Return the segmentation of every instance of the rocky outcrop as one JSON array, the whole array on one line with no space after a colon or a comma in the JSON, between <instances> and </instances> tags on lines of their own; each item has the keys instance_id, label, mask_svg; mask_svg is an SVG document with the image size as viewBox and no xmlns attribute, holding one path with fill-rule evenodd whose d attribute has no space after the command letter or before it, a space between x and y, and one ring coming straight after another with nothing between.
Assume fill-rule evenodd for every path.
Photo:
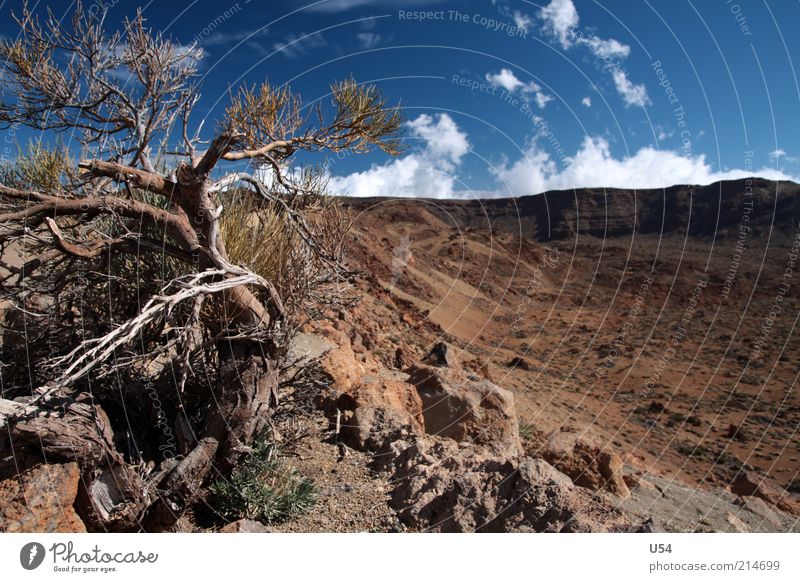
<instances>
[{"instance_id":1,"label":"rocky outcrop","mask_svg":"<svg viewBox=\"0 0 800 582\"><path fill-rule=\"evenodd\" d=\"M338 409L347 412L342 418L342 437L359 449L373 451L379 450L387 441L407 438L423 431L423 403L414 387L399 379L381 375L363 377L360 385L339 397L336 402Z\"/></svg>"},{"instance_id":2,"label":"rocky outcrop","mask_svg":"<svg viewBox=\"0 0 800 582\"><path fill-rule=\"evenodd\" d=\"M557 431L551 433L547 438L540 452L543 458L561 471L570 476L574 484L594 490L603 489L622 497L626 497L631 493L622 474L623 463L619 455L613 452L603 450L584 441L576 433Z\"/></svg>"},{"instance_id":3,"label":"rocky outcrop","mask_svg":"<svg viewBox=\"0 0 800 582\"><path fill-rule=\"evenodd\" d=\"M86 528L73 507L76 498L80 476L79 466L75 463L45 464L36 466L16 476L0 482L0 531L26 533L30 532L47 533L53 532L66 533L86 532Z\"/></svg>"},{"instance_id":4,"label":"rocky outcrop","mask_svg":"<svg viewBox=\"0 0 800 582\"><path fill-rule=\"evenodd\" d=\"M770 479L753 471L743 471L738 474L732 482L730 488L732 493L740 496L760 498L769 505L796 516L800 516L800 503L796 496L782 489Z\"/></svg>"},{"instance_id":5,"label":"rocky outcrop","mask_svg":"<svg viewBox=\"0 0 800 582\"><path fill-rule=\"evenodd\" d=\"M319 335L308 333L297 334L293 340L291 348L294 357L313 360L326 386L317 397L317 403L340 431L338 437L343 441L360 450L377 451L387 440L407 438L410 434L423 431L422 402L415 388L404 380L408 375L379 368L367 373L366 366L357 359L347 334L330 326L320 325L317 329Z\"/></svg>"},{"instance_id":6,"label":"rocky outcrop","mask_svg":"<svg viewBox=\"0 0 800 582\"><path fill-rule=\"evenodd\" d=\"M674 478L647 474L639 475L637 486L633 486L630 497L616 501L615 505L634 521L650 520L665 532L738 532L742 531L757 532L800 532L800 522L796 517L775 508L757 497L739 497L724 488L704 489L688 486Z\"/></svg>"},{"instance_id":7,"label":"rocky outcrop","mask_svg":"<svg viewBox=\"0 0 800 582\"><path fill-rule=\"evenodd\" d=\"M518 454L522 451L519 433L519 424L515 410L513 394L486 380L472 379L459 370L451 368L416 365L408 369L410 383L414 385L421 399L425 433L452 439L459 442L468 442L489 447L497 452L507 456Z\"/></svg>"},{"instance_id":8,"label":"rocky outcrop","mask_svg":"<svg viewBox=\"0 0 800 582\"><path fill-rule=\"evenodd\" d=\"M392 504L401 520L409 527L423 531L463 532L546 531L606 531L623 529L629 525L622 515L604 498L594 498L587 490L575 487L568 477L541 459L498 456L496 452L478 445L425 435L412 442L391 442L381 456L396 485L392 493Z\"/></svg>"},{"instance_id":9,"label":"rocky outcrop","mask_svg":"<svg viewBox=\"0 0 800 582\"><path fill-rule=\"evenodd\" d=\"M344 330L328 327L317 332L325 345L310 337L299 336L298 350L314 356L326 385L318 400L329 419L339 427L338 440L374 454L373 469L386 473L392 484L391 505L404 526L421 531L628 531L635 526L614 508L609 495L576 486L568 476L545 460L524 457L512 393L487 380L465 373L446 344L438 344L421 364L412 365L404 372L391 371L358 359ZM603 488L617 492L623 487L617 457L603 453L598 464L592 466L595 489Z\"/></svg>"}]
</instances>

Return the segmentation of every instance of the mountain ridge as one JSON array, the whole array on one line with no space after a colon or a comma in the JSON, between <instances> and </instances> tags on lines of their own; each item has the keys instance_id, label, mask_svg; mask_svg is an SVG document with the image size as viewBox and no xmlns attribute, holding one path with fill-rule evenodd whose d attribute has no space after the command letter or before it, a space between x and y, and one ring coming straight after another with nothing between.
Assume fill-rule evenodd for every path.
<instances>
[{"instance_id":1,"label":"mountain ridge","mask_svg":"<svg viewBox=\"0 0 800 582\"><path fill-rule=\"evenodd\" d=\"M727 236L740 223L747 222L752 229L769 228L773 216L777 217L775 224L780 230L789 226L789 217L800 215L800 185L789 181L775 181L755 177L713 183L706 186L678 185L657 189L583 188L571 190L557 190L514 198L466 199L396 198L390 197L342 198L344 205L359 212L390 201L396 206L425 205L431 214L456 226L522 235L536 241L563 240L579 234L594 236L618 236L635 232L646 234L687 230L690 236ZM750 218L744 220L748 188L752 190L753 207Z\"/></svg>"}]
</instances>

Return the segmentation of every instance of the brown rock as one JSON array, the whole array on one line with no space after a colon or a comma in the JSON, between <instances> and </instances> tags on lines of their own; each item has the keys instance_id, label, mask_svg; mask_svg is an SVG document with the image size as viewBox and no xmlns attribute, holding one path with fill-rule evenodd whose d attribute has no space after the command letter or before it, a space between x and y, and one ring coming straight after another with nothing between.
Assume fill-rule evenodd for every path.
<instances>
[{"instance_id":1,"label":"brown rock","mask_svg":"<svg viewBox=\"0 0 800 582\"><path fill-rule=\"evenodd\" d=\"M24 472L19 476L0 482L0 532L38 533L52 532L71 533L86 532L86 528L73 507L77 493L80 476L79 466L75 463L60 464L42 464Z\"/></svg>"},{"instance_id":2,"label":"brown rock","mask_svg":"<svg viewBox=\"0 0 800 582\"><path fill-rule=\"evenodd\" d=\"M494 383L494 379L490 368L488 363L485 362L480 365L479 370L482 376L487 380Z\"/></svg>"},{"instance_id":3,"label":"brown rock","mask_svg":"<svg viewBox=\"0 0 800 582\"><path fill-rule=\"evenodd\" d=\"M516 415L513 394L486 380L466 378L460 371L426 366L413 366L409 371L409 382L415 385L422 400L425 432L429 434L488 446L503 454L512 455L520 453L522 449L519 433L519 422Z\"/></svg>"},{"instance_id":4,"label":"brown rock","mask_svg":"<svg viewBox=\"0 0 800 582\"><path fill-rule=\"evenodd\" d=\"M340 410L346 410L351 413L343 419L342 437L358 449L375 451L383 447L385 441L407 438L413 433L423 433L422 402L414 386L399 380L365 375L362 384L340 397L337 404Z\"/></svg>"},{"instance_id":5,"label":"brown rock","mask_svg":"<svg viewBox=\"0 0 800 582\"><path fill-rule=\"evenodd\" d=\"M651 490L655 490L655 486L651 482L646 479L642 473L632 473L623 475L623 480L626 485L631 489L638 487L645 489Z\"/></svg>"},{"instance_id":6,"label":"brown rock","mask_svg":"<svg viewBox=\"0 0 800 582\"><path fill-rule=\"evenodd\" d=\"M248 519L241 519L228 524L219 530L219 533L272 533L272 529L257 521Z\"/></svg>"},{"instance_id":7,"label":"brown rock","mask_svg":"<svg viewBox=\"0 0 800 582\"><path fill-rule=\"evenodd\" d=\"M438 342L433 347L426 357L423 359L423 363L432 366L440 367L457 368L459 367L458 361L453 353L453 351L445 342Z\"/></svg>"},{"instance_id":8,"label":"brown rock","mask_svg":"<svg viewBox=\"0 0 800 582\"><path fill-rule=\"evenodd\" d=\"M575 484L584 487L594 490L604 489L621 497L627 497L631 494L622 474L623 463L620 457L616 453L605 451L582 440L576 434L557 430L549 434L541 452L543 457L561 471L570 476Z\"/></svg>"},{"instance_id":9,"label":"brown rock","mask_svg":"<svg viewBox=\"0 0 800 582\"><path fill-rule=\"evenodd\" d=\"M436 437L426 436L411 442L396 441L378 458L393 459L388 468L395 486L392 492L391 503L401 520L410 527L428 531L456 532L553 531L602 531L629 526L624 518L603 498L591 500L592 494L573 485L569 478L542 460L516 457L504 458L488 448Z\"/></svg>"},{"instance_id":10,"label":"brown rock","mask_svg":"<svg viewBox=\"0 0 800 582\"><path fill-rule=\"evenodd\" d=\"M349 342L338 344L323 354L319 360L319 365L322 372L328 379L331 389L338 392L349 392L360 384L364 372L363 365L357 360Z\"/></svg>"},{"instance_id":11,"label":"brown rock","mask_svg":"<svg viewBox=\"0 0 800 582\"><path fill-rule=\"evenodd\" d=\"M745 471L739 473L730 485L731 493L741 496L751 496L763 499L768 504L781 510L796 516L800 516L800 503L794 495L784 490L772 480L753 471Z\"/></svg>"}]
</instances>

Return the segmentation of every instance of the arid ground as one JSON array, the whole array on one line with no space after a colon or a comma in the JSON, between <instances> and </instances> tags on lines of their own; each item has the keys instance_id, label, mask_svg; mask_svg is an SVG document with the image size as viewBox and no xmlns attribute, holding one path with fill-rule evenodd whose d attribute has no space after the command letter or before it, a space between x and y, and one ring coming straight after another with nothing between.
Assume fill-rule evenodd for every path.
<instances>
[{"instance_id":1,"label":"arid ground","mask_svg":"<svg viewBox=\"0 0 800 582\"><path fill-rule=\"evenodd\" d=\"M557 428L580 432L587 439L616 449L628 465L695 485L725 485L743 465L760 469L793 492L800 488L800 396L796 388L800 342L795 330L800 310L800 263L795 264L799 242L797 184L757 181L651 191L573 190L517 200L457 201L371 199L349 201L354 218L351 264L375 276L363 333L390 360L397 345L421 355L438 339L458 347L461 359L513 392L529 450L534 453L541 435Z\"/></svg>"}]
</instances>

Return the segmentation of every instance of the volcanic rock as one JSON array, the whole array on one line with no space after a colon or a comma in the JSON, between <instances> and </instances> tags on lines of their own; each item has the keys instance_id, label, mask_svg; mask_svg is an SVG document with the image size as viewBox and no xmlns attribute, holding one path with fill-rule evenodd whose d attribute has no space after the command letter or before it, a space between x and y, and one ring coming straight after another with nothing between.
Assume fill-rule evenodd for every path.
<instances>
[{"instance_id":1,"label":"volcanic rock","mask_svg":"<svg viewBox=\"0 0 800 582\"><path fill-rule=\"evenodd\" d=\"M751 496L763 499L768 504L781 510L796 516L800 516L800 504L794 495L782 489L770 479L753 471L745 471L738 474L731 484L730 488L732 493L741 496Z\"/></svg>"},{"instance_id":2,"label":"volcanic rock","mask_svg":"<svg viewBox=\"0 0 800 582\"><path fill-rule=\"evenodd\" d=\"M543 460L517 457L504 458L486 447L426 435L412 442L395 442L378 458L393 459L387 467L394 485L391 502L401 520L410 527L427 531L457 532L550 531L607 531L630 526L605 498L591 499L591 494L583 489L574 487L570 479Z\"/></svg>"},{"instance_id":3,"label":"volcanic rock","mask_svg":"<svg viewBox=\"0 0 800 582\"><path fill-rule=\"evenodd\" d=\"M31 533L35 532L44 533L56 532L63 533L86 533L86 528L73 507L77 493L80 476L79 466L75 463L64 464L42 464L22 473L17 477L13 477L0 482L0 531L8 532Z\"/></svg>"},{"instance_id":4,"label":"volcanic rock","mask_svg":"<svg viewBox=\"0 0 800 582\"><path fill-rule=\"evenodd\" d=\"M513 394L486 380L471 379L458 370L417 365L409 369L409 382L415 385L422 402L425 433L486 446L506 455L519 454L522 449L519 434L519 423L515 410Z\"/></svg>"},{"instance_id":5,"label":"volcanic rock","mask_svg":"<svg viewBox=\"0 0 800 582\"><path fill-rule=\"evenodd\" d=\"M624 479L622 472L623 464L621 458L616 453L605 451L582 440L576 434L556 430L548 436L541 453L544 458L560 470L570 476L575 484L584 487L594 490L603 489L622 497L630 496L630 491Z\"/></svg>"}]
</instances>

